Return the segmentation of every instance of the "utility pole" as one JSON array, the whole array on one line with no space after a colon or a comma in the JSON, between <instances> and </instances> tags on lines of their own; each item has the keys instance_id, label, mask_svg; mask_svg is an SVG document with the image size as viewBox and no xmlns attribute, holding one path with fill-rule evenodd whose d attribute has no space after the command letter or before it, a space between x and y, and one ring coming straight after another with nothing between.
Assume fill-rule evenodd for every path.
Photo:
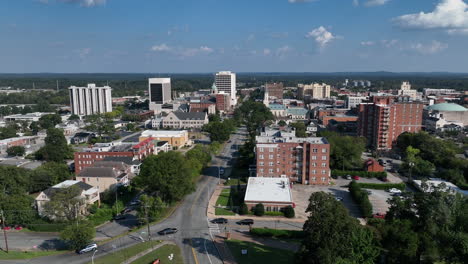
<instances>
[{"instance_id":1,"label":"utility pole","mask_svg":"<svg viewBox=\"0 0 468 264\"><path fill-rule=\"evenodd\" d=\"M7 254L9 251L7 235L5 228L5 221L4 214L3 210L0 211L1 217L2 228L3 230L5 243L6 249Z\"/></svg>"}]
</instances>

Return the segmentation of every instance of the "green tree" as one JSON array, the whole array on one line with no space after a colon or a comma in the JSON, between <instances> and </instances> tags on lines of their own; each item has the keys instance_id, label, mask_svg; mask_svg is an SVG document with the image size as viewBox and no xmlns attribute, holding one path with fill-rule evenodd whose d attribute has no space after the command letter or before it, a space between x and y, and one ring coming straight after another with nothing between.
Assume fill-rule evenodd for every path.
<instances>
[{"instance_id":1,"label":"green tree","mask_svg":"<svg viewBox=\"0 0 468 264\"><path fill-rule=\"evenodd\" d=\"M148 219L150 221L148 222L153 222L159 218L165 206L163 202L160 197L155 197L144 195L143 194L140 198L141 203L137 211L137 216L140 220L140 222L146 224Z\"/></svg>"},{"instance_id":2,"label":"green tree","mask_svg":"<svg viewBox=\"0 0 468 264\"><path fill-rule=\"evenodd\" d=\"M341 136L335 132L323 131L319 133L319 135L326 138L330 144L330 165L332 169L346 170L350 170L362 167L362 162L361 158L362 154L365 149L365 142L364 138L347 136Z\"/></svg>"},{"instance_id":3,"label":"green tree","mask_svg":"<svg viewBox=\"0 0 468 264\"><path fill-rule=\"evenodd\" d=\"M79 212L84 202L82 198L80 198L81 190L78 186L72 185L71 187L54 190L54 193L50 195L50 201L44 204L44 215L51 220L58 221L68 221L77 220L79 217Z\"/></svg>"},{"instance_id":4,"label":"green tree","mask_svg":"<svg viewBox=\"0 0 468 264\"><path fill-rule=\"evenodd\" d=\"M210 138L212 142L223 142L227 141L230 137L231 133L233 133L235 129L235 127L231 121L226 120L221 122L219 121L214 121L209 123L203 127L203 130L209 133L210 134Z\"/></svg>"},{"instance_id":5,"label":"green tree","mask_svg":"<svg viewBox=\"0 0 468 264\"><path fill-rule=\"evenodd\" d=\"M254 214L257 216L263 216L265 213L265 209L263 204L261 203L258 204L257 203L253 209Z\"/></svg>"},{"instance_id":6,"label":"green tree","mask_svg":"<svg viewBox=\"0 0 468 264\"><path fill-rule=\"evenodd\" d=\"M285 217L290 218L294 218L295 216L295 212L293 207L292 206L288 206L283 209L284 215Z\"/></svg>"},{"instance_id":7,"label":"green tree","mask_svg":"<svg viewBox=\"0 0 468 264\"><path fill-rule=\"evenodd\" d=\"M57 128L49 128L47 131L47 135L45 139L45 146L43 147L35 153L36 159L58 162L63 162L67 159L73 158L73 152L72 148L68 145L62 130Z\"/></svg>"},{"instance_id":8,"label":"green tree","mask_svg":"<svg viewBox=\"0 0 468 264\"><path fill-rule=\"evenodd\" d=\"M14 166L0 166L0 193L5 195L24 194L28 192L30 183L30 178L27 170L23 168L19 168Z\"/></svg>"},{"instance_id":9,"label":"green tree","mask_svg":"<svg viewBox=\"0 0 468 264\"><path fill-rule=\"evenodd\" d=\"M80 222L82 223L72 224L65 228L60 234L60 238L68 244L70 248L75 250L79 250L83 248L87 245L92 242L96 232L94 227L90 223L86 222Z\"/></svg>"},{"instance_id":10,"label":"green tree","mask_svg":"<svg viewBox=\"0 0 468 264\"><path fill-rule=\"evenodd\" d=\"M74 114L73 114L67 119L70 121L75 121L80 120L80 117L78 115Z\"/></svg>"},{"instance_id":11,"label":"green tree","mask_svg":"<svg viewBox=\"0 0 468 264\"><path fill-rule=\"evenodd\" d=\"M14 124L9 124L5 127L1 127L0 130L0 140L16 137L16 132L18 129L16 125Z\"/></svg>"},{"instance_id":12,"label":"green tree","mask_svg":"<svg viewBox=\"0 0 468 264\"><path fill-rule=\"evenodd\" d=\"M178 152L170 151L166 153L161 153L156 156L150 156L145 159L142 164L140 174L134 179L137 186L145 189L149 192L157 192L164 202L170 203L182 199L187 194L194 190L194 184L191 178L191 171L187 164L183 155Z\"/></svg>"},{"instance_id":13,"label":"green tree","mask_svg":"<svg viewBox=\"0 0 468 264\"><path fill-rule=\"evenodd\" d=\"M248 214L249 210L248 211L248 206L244 203L242 203L239 208L239 215L244 215Z\"/></svg>"},{"instance_id":14,"label":"green tree","mask_svg":"<svg viewBox=\"0 0 468 264\"><path fill-rule=\"evenodd\" d=\"M48 162L31 171L30 174L31 185L30 186L30 192L36 192L41 191L47 188L57 184L66 180L72 179L72 174L71 174L67 165L63 163Z\"/></svg>"},{"instance_id":15,"label":"green tree","mask_svg":"<svg viewBox=\"0 0 468 264\"><path fill-rule=\"evenodd\" d=\"M62 121L60 115L56 114L49 114L41 117L40 116L39 123L40 127L44 128L42 129L47 129L55 127L56 125L61 123Z\"/></svg>"},{"instance_id":16,"label":"green tree","mask_svg":"<svg viewBox=\"0 0 468 264\"><path fill-rule=\"evenodd\" d=\"M235 109L234 117L239 124L243 122L246 126L249 133L250 137L254 137L256 134L258 129L264 126L270 121L276 119L269 109L263 103L251 101L250 100L245 102L239 107Z\"/></svg>"},{"instance_id":17,"label":"green tree","mask_svg":"<svg viewBox=\"0 0 468 264\"><path fill-rule=\"evenodd\" d=\"M115 134L115 127L113 123L112 117L113 116L109 114L105 115L101 115L97 114L98 115L94 115L86 116L85 120L87 124L86 129L93 132L96 132L100 140L104 134L112 138Z\"/></svg>"},{"instance_id":18,"label":"green tree","mask_svg":"<svg viewBox=\"0 0 468 264\"><path fill-rule=\"evenodd\" d=\"M287 125L287 124L284 120L280 120L278 123L279 126L283 127Z\"/></svg>"},{"instance_id":19,"label":"green tree","mask_svg":"<svg viewBox=\"0 0 468 264\"><path fill-rule=\"evenodd\" d=\"M6 225L27 225L34 222L37 218L37 214L35 210L32 206L35 200L30 196L24 193L10 194L6 194L0 193L0 207L4 212Z\"/></svg>"},{"instance_id":20,"label":"green tree","mask_svg":"<svg viewBox=\"0 0 468 264\"><path fill-rule=\"evenodd\" d=\"M307 220L304 225L304 231L305 235L300 249L296 257L296 263L309 264L362 263L374 263L379 252L371 232L367 231L366 227L362 227L357 220L351 217L345 207L331 195L323 192L315 192L310 196L308 207L306 211L309 215Z\"/></svg>"},{"instance_id":21,"label":"green tree","mask_svg":"<svg viewBox=\"0 0 468 264\"><path fill-rule=\"evenodd\" d=\"M25 148L22 146L12 146L7 149L7 154L10 156L23 156L25 153Z\"/></svg>"},{"instance_id":22,"label":"green tree","mask_svg":"<svg viewBox=\"0 0 468 264\"><path fill-rule=\"evenodd\" d=\"M295 129L295 133L296 137L304 138L307 137L306 128L304 122L296 122L290 125Z\"/></svg>"},{"instance_id":23,"label":"green tree","mask_svg":"<svg viewBox=\"0 0 468 264\"><path fill-rule=\"evenodd\" d=\"M414 230L410 221L406 220L395 220L385 226L383 239L382 243L384 247L387 251L387 263L418 263L417 259L417 254L419 241L418 234Z\"/></svg>"}]
</instances>

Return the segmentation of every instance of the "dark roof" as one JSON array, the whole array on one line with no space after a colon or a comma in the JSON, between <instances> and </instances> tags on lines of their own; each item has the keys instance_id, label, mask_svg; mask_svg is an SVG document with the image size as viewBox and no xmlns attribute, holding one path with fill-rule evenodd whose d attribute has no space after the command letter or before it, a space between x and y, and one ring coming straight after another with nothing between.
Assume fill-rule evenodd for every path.
<instances>
[{"instance_id":1,"label":"dark roof","mask_svg":"<svg viewBox=\"0 0 468 264\"><path fill-rule=\"evenodd\" d=\"M175 114L177 118L181 120L204 120L206 117L206 113L202 112L173 112L174 116Z\"/></svg>"},{"instance_id":2,"label":"dark roof","mask_svg":"<svg viewBox=\"0 0 468 264\"><path fill-rule=\"evenodd\" d=\"M114 168L120 170L125 170L127 165L123 162L115 161L96 161L92 166L92 167L105 168Z\"/></svg>"},{"instance_id":3,"label":"dark roof","mask_svg":"<svg viewBox=\"0 0 468 264\"><path fill-rule=\"evenodd\" d=\"M168 141L156 141L156 146L159 147L164 145L168 143Z\"/></svg>"},{"instance_id":4,"label":"dark roof","mask_svg":"<svg viewBox=\"0 0 468 264\"><path fill-rule=\"evenodd\" d=\"M117 178L118 176L117 171L110 167L86 167L88 168L84 168L78 175L80 177L100 177L113 178Z\"/></svg>"},{"instance_id":5,"label":"dark roof","mask_svg":"<svg viewBox=\"0 0 468 264\"><path fill-rule=\"evenodd\" d=\"M122 162L128 165L134 165L141 164L141 162L137 160L133 160L133 158L131 157L121 157L107 156L109 157L105 157L102 161Z\"/></svg>"},{"instance_id":6,"label":"dark roof","mask_svg":"<svg viewBox=\"0 0 468 264\"><path fill-rule=\"evenodd\" d=\"M66 188L70 188L72 186L76 186L83 191L89 190L90 189L94 187L84 182L80 181ZM55 194L58 190L65 189L63 188L57 188L51 187L43 191L49 198Z\"/></svg>"}]
</instances>

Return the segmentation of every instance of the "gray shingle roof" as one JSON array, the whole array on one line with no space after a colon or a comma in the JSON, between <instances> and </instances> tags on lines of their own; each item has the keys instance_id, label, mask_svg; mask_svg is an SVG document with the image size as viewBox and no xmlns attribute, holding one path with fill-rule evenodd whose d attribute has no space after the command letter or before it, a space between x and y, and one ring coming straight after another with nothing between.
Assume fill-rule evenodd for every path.
<instances>
[{"instance_id":1,"label":"gray shingle roof","mask_svg":"<svg viewBox=\"0 0 468 264\"><path fill-rule=\"evenodd\" d=\"M205 120L206 116L206 113L202 112L173 112L174 116L175 114L177 118L181 120Z\"/></svg>"},{"instance_id":2,"label":"gray shingle roof","mask_svg":"<svg viewBox=\"0 0 468 264\"><path fill-rule=\"evenodd\" d=\"M79 172L81 173L77 176L82 177L101 177L112 178L116 178L119 176L118 175L117 171L110 167L88 167Z\"/></svg>"}]
</instances>

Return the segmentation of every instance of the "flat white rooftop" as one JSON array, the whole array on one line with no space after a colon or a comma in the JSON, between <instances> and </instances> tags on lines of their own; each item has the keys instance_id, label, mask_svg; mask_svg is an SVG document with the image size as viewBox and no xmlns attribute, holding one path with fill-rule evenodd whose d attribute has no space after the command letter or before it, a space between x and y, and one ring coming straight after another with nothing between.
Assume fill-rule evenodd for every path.
<instances>
[{"instance_id":1,"label":"flat white rooftop","mask_svg":"<svg viewBox=\"0 0 468 264\"><path fill-rule=\"evenodd\" d=\"M273 202L292 203L292 193L290 187L289 178L279 178L257 177L249 177L248 183L244 200L247 202Z\"/></svg>"},{"instance_id":2,"label":"flat white rooftop","mask_svg":"<svg viewBox=\"0 0 468 264\"><path fill-rule=\"evenodd\" d=\"M414 183L417 188L421 191L430 193L430 192L434 191L434 187L439 187L439 185L444 184L445 184L445 190L454 193L456 192L466 196L468 195L468 190L463 190L459 188L459 187L452 183L438 178L431 178L425 182L426 184L425 188L424 189L422 185L423 181L419 180L413 180Z\"/></svg>"},{"instance_id":3,"label":"flat white rooftop","mask_svg":"<svg viewBox=\"0 0 468 264\"><path fill-rule=\"evenodd\" d=\"M146 130L142 132L141 137L179 137L184 135L184 134L188 132L185 130Z\"/></svg>"}]
</instances>

